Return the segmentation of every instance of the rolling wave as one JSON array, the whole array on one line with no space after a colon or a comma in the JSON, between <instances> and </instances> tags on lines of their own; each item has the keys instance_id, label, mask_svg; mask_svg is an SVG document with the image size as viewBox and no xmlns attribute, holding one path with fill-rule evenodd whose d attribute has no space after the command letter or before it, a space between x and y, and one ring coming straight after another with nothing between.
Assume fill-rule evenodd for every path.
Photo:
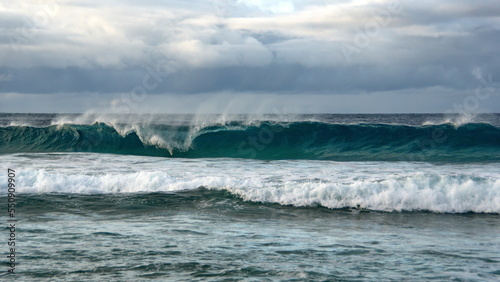
<instances>
[{"instance_id":1,"label":"rolling wave","mask_svg":"<svg viewBox=\"0 0 500 282\"><path fill-rule=\"evenodd\" d=\"M222 157L260 159L268 160L295 159L350 161L365 161L492 162L500 161L500 128L486 123L469 123L458 126L447 124L415 126L380 124L334 124L322 122L263 122L248 124L241 122L231 122L197 127L166 125L148 125L128 127L98 123L89 125L73 124L54 125L45 127L11 126L0 128L0 154L26 152L89 152L167 157L204 158Z\"/></svg>"},{"instance_id":2,"label":"rolling wave","mask_svg":"<svg viewBox=\"0 0 500 282\"><path fill-rule=\"evenodd\" d=\"M332 209L359 207L367 210L391 212L396 211L425 211L445 213L500 213L500 180L493 177L462 174L454 175L428 172L401 176L385 175L378 179L354 179L341 181L327 180L319 182L312 179L298 181L274 182L256 177L246 177L219 175L200 175L194 178L175 176L163 171L144 171L127 173L91 175L85 174L65 174L40 170L25 170L20 173L19 178L23 193L37 195L51 194L98 195L145 195L153 193L188 195L195 196L202 193L204 199L211 195L217 198L225 196L219 192L224 192L248 202L259 203L268 203L298 207L324 207Z\"/></svg>"}]
</instances>

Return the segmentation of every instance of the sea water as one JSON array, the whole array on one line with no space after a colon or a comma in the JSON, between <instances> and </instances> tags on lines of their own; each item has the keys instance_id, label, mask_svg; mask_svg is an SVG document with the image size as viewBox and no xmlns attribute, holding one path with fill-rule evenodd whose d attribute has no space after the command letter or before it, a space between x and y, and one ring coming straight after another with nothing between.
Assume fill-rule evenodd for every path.
<instances>
[{"instance_id":1,"label":"sea water","mask_svg":"<svg viewBox=\"0 0 500 282\"><path fill-rule=\"evenodd\" d=\"M491 114L458 123L456 118L442 115L349 115L236 117L150 116L80 116L1 114L0 119L0 161L4 172L0 174L5 212L0 220L8 227L7 198L8 169L14 170L16 187L15 274L10 273L7 257L0 279L23 281L183 281L275 281L405 281L497 281L500 274L500 115ZM4 236L6 243L10 232L6 227ZM3 252L9 254L7 242Z\"/></svg>"}]
</instances>

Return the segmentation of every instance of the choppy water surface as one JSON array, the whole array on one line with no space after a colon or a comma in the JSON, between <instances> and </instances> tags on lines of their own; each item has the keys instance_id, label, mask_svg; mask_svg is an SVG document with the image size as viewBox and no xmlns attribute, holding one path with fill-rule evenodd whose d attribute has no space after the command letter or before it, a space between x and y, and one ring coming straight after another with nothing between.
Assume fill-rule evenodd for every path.
<instances>
[{"instance_id":1,"label":"choppy water surface","mask_svg":"<svg viewBox=\"0 0 500 282\"><path fill-rule=\"evenodd\" d=\"M22 281L174 281L179 280L202 281L260 281L273 280L296 281L429 281L495 281L500 279L500 170L497 114L460 124L448 123L440 115L361 115L296 117L292 120L213 120L201 125L191 117L160 117L154 123L143 120L135 123L123 120L116 124L107 120L84 122L81 117L72 117L72 122L53 115L4 115L0 116L0 161L3 171L14 168L18 196L16 240L17 256L16 276L8 276L6 264L0 279ZM1 173L0 183L8 183L8 173ZM175 128L176 136L167 135ZM6 204L5 192L0 198ZM8 221L4 213L0 220Z\"/></svg>"}]
</instances>

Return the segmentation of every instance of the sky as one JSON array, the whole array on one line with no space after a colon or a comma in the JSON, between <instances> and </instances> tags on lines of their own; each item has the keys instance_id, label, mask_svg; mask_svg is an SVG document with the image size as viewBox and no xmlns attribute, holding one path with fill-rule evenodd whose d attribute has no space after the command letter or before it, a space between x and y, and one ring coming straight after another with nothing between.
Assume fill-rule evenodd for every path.
<instances>
[{"instance_id":1,"label":"sky","mask_svg":"<svg viewBox=\"0 0 500 282\"><path fill-rule=\"evenodd\" d=\"M74 0L14 1L0 0L0 112L32 112L81 113L86 112L137 113L369 113L500 112L500 4L499 0L400 1L244 0L141 1L119 0L102 1Z\"/></svg>"}]
</instances>

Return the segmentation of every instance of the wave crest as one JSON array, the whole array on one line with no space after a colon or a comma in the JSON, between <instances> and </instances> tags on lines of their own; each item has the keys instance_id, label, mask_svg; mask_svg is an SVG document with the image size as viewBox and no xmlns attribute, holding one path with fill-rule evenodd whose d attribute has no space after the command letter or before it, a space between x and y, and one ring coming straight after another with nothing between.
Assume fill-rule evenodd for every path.
<instances>
[{"instance_id":1,"label":"wave crest","mask_svg":"<svg viewBox=\"0 0 500 282\"><path fill-rule=\"evenodd\" d=\"M14 126L0 128L0 153L37 152L91 152L153 156L197 158L222 157L265 159L297 159L355 161L500 161L500 128L488 124L470 123L459 126L447 124L419 126L377 124L333 124L321 122L287 122L261 121L257 123L250 123L234 121L227 121L201 126L153 124L109 124L97 122L91 125L73 124L60 124L44 127Z\"/></svg>"}]
</instances>

